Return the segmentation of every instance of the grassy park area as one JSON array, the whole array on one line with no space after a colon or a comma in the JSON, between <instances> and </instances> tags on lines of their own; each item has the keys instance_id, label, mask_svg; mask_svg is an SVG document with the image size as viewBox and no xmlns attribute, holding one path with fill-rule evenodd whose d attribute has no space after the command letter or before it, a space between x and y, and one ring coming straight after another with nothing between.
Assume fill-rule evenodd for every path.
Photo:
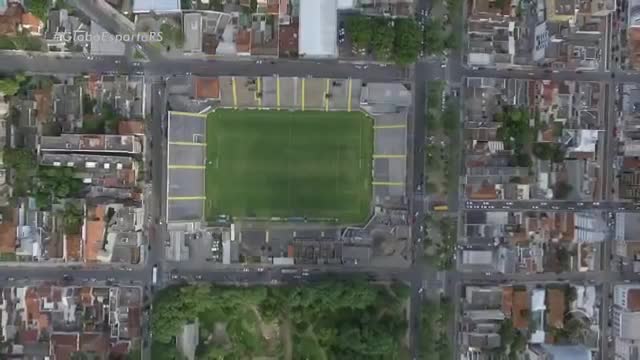
<instances>
[{"instance_id":1,"label":"grassy park area","mask_svg":"<svg viewBox=\"0 0 640 360\"><path fill-rule=\"evenodd\" d=\"M343 222L361 222L368 216L372 191L371 176L373 141L372 120L360 112L305 112L238 110L219 110L210 114L207 120L206 213L208 219L220 214L256 217L283 217L336 218Z\"/></svg>"},{"instance_id":2,"label":"grassy park area","mask_svg":"<svg viewBox=\"0 0 640 360\"><path fill-rule=\"evenodd\" d=\"M208 285L173 287L162 290L155 298L151 319L153 335L152 356L154 360L183 359L176 346L176 337L181 331L183 325L198 320L199 338L196 353L197 359L255 359L260 358L289 359L409 359L404 339L407 331L406 312L409 288L401 284L373 285L361 280L343 281L328 280L305 287L224 287Z\"/></svg>"}]
</instances>

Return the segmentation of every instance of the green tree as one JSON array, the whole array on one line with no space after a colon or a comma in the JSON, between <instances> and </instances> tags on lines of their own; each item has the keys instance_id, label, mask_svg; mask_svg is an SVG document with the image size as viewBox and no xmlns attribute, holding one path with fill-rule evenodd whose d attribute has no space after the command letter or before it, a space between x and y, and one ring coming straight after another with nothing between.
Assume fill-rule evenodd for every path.
<instances>
[{"instance_id":1,"label":"green tree","mask_svg":"<svg viewBox=\"0 0 640 360\"><path fill-rule=\"evenodd\" d=\"M7 96L12 96L16 94L20 88L21 83L26 79L23 75L19 74L14 77L8 77L0 78L0 94Z\"/></svg>"},{"instance_id":2,"label":"green tree","mask_svg":"<svg viewBox=\"0 0 640 360\"><path fill-rule=\"evenodd\" d=\"M460 122L459 109L460 109L458 101L451 99L446 103L445 110L442 115L442 122L447 135L451 138L458 136L459 122Z\"/></svg>"},{"instance_id":3,"label":"green tree","mask_svg":"<svg viewBox=\"0 0 640 360\"><path fill-rule=\"evenodd\" d=\"M530 156L526 153L520 152L516 152L515 157L515 159L517 166L524 167L529 167L532 165L532 161Z\"/></svg>"},{"instance_id":4,"label":"green tree","mask_svg":"<svg viewBox=\"0 0 640 360\"><path fill-rule=\"evenodd\" d=\"M454 32L450 32L445 41L446 47L450 49L456 50L461 48L462 44L462 38L460 33Z\"/></svg>"},{"instance_id":5,"label":"green tree","mask_svg":"<svg viewBox=\"0 0 640 360\"><path fill-rule=\"evenodd\" d=\"M80 234L83 222L84 212L82 208L72 202L67 202L62 213L63 216L64 228L66 234L71 235Z\"/></svg>"},{"instance_id":6,"label":"green tree","mask_svg":"<svg viewBox=\"0 0 640 360\"><path fill-rule=\"evenodd\" d=\"M3 161L6 166L17 171L20 170L26 170L33 169L36 165L35 156L33 152L27 149L21 148L17 148L13 149L9 148L4 150L3 155Z\"/></svg>"},{"instance_id":7,"label":"green tree","mask_svg":"<svg viewBox=\"0 0 640 360\"><path fill-rule=\"evenodd\" d=\"M392 27L390 22L383 18L378 18L371 21L369 32L372 32L371 39L371 45L377 57L383 60L390 59L394 51L394 28Z\"/></svg>"},{"instance_id":8,"label":"green tree","mask_svg":"<svg viewBox=\"0 0 640 360\"><path fill-rule=\"evenodd\" d=\"M45 23L47 22L47 17L50 4L49 0L30 0L28 9L33 15L37 17Z\"/></svg>"},{"instance_id":9,"label":"green tree","mask_svg":"<svg viewBox=\"0 0 640 360\"><path fill-rule=\"evenodd\" d=\"M400 64L407 64L415 62L416 59L420 53L422 36L421 32L416 22L411 19L395 19L395 37L393 45L393 50L396 62Z\"/></svg>"},{"instance_id":10,"label":"green tree","mask_svg":"<svg viewBox=\"0 0 640 360\"><path fill-rule=\"evenodd\" d=\"M100 118L100 122L102 123L104 128L102 132L116 133L118 128L119 120L120 120L118 115L115 111L112 106L108 104L104 104L101 110Z\"/></svg>"},{"instance_id":11,"label":"green tree","mask_svg":"<svg viewBox=\"0 0 640 360\"><path fill-rule=\"evenodd\" d=\"M424 36L425 51L429 54L434 55L443 53L446 48L446 35L443 30L443 24L441 19L431 18L425 23Z\"/></svg>"},{"instance_id":12,"label":"green tree","mask_svg":"<svg viewBox=\"0 0 640 360\"><path fill-rule=\"evenodd\" d=\"M531 141L531 131L529 125L529 114L526 108L522 107L504 106L501 112L497 112L494 117L494 120L502 123L497 132L497 136L508 146L517 152L521 150L525 145Z\"/></svg>"},{"instance_id":13,"label":"green tree","mask_svg":"<svg viewBox=\"0 0 640 360\"><path fill-rule=\"evenodd\" d=\"M49 208L53 203L57 203L61 199L63 199L77 195L82 188L82 181L74 176L74 172L73 168L61 167L41 166L37 168L36 177L36 185L35 196L38 207L43 208Z\"/></svg>"},{"instance_id":14,"label":"green tree","mask_svg":"<svg viewBox=\"0 0 640 360\"><path fill-rule=\"evenodd\" d=\"M346 28L350 35L352 43L359 49L367 49L371 46L372 36L372 20L366 16L358 15L356 16L351 16L347 19L346 24Z\"/></svg>"},{"instance_id":15,"label":"green tree","mask_svg":"<svg viewBox=\"0 0 640 360\"><path fill-rule=\"evenodd\" d=\"M162 45L167 46L173 43L174 35L175 31L173 26L167 23L164 23L160 25L160 32L162 35L162 39L161 41Z\"/></svg>"},{"instance_id":16,"label":"green tree","mask_svg":"<svg viewBox=\"0 0 640 360\"><path fill-rule=\"evenodd\" d=\"M174 34L174 45L179 48L183 48L185 39L184 32L183 33L182 29L176 29L175 33Z\"/></svg>"}]
</instances>

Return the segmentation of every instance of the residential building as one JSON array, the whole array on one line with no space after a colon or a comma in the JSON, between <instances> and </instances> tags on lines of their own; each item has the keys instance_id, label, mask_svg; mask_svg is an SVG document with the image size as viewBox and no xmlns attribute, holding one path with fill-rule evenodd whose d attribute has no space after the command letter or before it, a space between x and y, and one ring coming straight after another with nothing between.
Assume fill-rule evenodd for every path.
<instances>
[{"instance_id":1,"label":"residential building","mask_svg":"<svg viewBox=\"0 0 640 360\"><path fill-rule=\"evenodd\" d=\"M640 335L637 330L640 326L640 285L628 285L616 285L614 288L614 295L613 299L614 309L612 316L613 329L612 334L616 337L625 340L640 340Z\"/></svg>"},{"instance_id":2,"label":"residential building","mask_svg":"<svg viewBox=\"0 0 640 360\"><path fill-rule=\"evenodd\" d=\"M621 212L615 213L615 244L614 251L616 255L624 257L636 258L640 253L640 213Z\"/></svg>"},{"instance_id":3,"label":"residential building","mask_svg":"<svg viewBox=\"0 0 640 360\"><path fill-rule=\"evenodd\" d=\"M300 6L299 45L298 54L300 57L317 58L336 58L338 54L336 34L337 34L337 0L315 1L317 0L300 0Z\"/></svg>"},{"instance_id":4,"label":"residential building","mask_svg":"<svg viewBox=\"0 0 640 360\"><path fill-rule=\"evenodd\" d=\"M133 3L132 11L137 14L142 13L151 13L151 12L159 14L175 13L179 13L181 10L181 4L180 0L134 0Z\"/></svg>"},{"instance_id":5,"label":"residential building","mask_svg":"<svg viewBox=\"0 0 640 360\"><path fill-rule=\"evenodd\" d=\"M96 359L119 358L125 357L132 343L140 340L140 329L142 298L141 288L123 286L115 288L99 287L66 287L44 284L31 287L7 287L0 289L3 319L0 328L3 338L8 344L3 349L1 357L9 359L71 359L84 354L90 354Z\"/></svg>"},{"instance_id":6,"label":"residential building","mask_svg":"<svg viewBox=\"0 0 640 360\"><path fill-rule=\"evenodd\" d=\"M49 151L58 152L94 152L103 153L140 154L142 151L142 143L140 139L131 135L96 135L74 134L63 134L59 136L41 136L38 148L39 152L45 152Z\"/></svg>"},{"instance_id":7,"label":"residential building","mask_svg":"<svg viewBox=\"0 0 640 360\"><path fill-rule=\"evenodd\" d=\"M197 13L185 13L183 16L183 23L185 42L182 50L186 53L198 53L202 52L202 38L203 34L202 23L202 18L201 14Z\"/></svg>"},{"instance_id":8,"label":"residential building","mask_svg":"<svg viewBox=\"0 0 640 360\"><path fill-rule=\"evenodd\" d=\"M527 357L532 360L592 360L593 355L587 347L583 345L562 345L540 344L530 344L526 352Z\"/></svg>"}]
</instances>

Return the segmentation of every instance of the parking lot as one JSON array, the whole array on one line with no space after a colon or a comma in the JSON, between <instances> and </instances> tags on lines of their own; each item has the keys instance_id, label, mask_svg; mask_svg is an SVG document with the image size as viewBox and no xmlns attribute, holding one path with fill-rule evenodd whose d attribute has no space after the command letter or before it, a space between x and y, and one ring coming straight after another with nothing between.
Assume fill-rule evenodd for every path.
<instances>
[{"instance_id":1,"label":"parking lot","mask_svg":"<svg viewBox=\"0 0 640 360\"><path fill-rule=\"evenodd\" d=\"M206 115L177 112L169 112L168 120L167 171L167 221L185 221L202 219L205 196L204 177L206 143L205 138L205 125Z\"/></svg>"},{"instance_id":2,"label":"parking lot","mask_svg":"<svg viewBox=\"0 0 640 360\"><path fill-rule=\"evenodd\" d=\"M252 108L301 110L328 111L358 111L361 87L361 81L357 79L348 79L281 77L275 75L263 77L220 77L221 106L229 108Z\"/></svg>"}]
</instances>

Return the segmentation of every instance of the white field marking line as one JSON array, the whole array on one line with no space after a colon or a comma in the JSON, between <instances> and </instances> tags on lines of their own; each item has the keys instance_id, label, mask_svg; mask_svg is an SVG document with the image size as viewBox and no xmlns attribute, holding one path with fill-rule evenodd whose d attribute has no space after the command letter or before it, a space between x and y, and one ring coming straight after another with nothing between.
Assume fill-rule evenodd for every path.
<instances>
[{"instance_id":1,"label":"white field marking line","mask_svg":"<svg viewBox=\"0 0 640 360\"><path fill-rule=\"evenodd\" d=\"M359 125L359 168L362 169L362 123L360 120Z\"/></svg>"},{"instance_id":2,"label":"white field marking line","mask_svg":"<svg viewBox=\"0 0 640 360\"><path fill-rule=\"evenodd\" d=\"M291 212L290 199L291 201L290 192L291 181L290 170L290 160L288 155L287 158L287 178L288 176L287 185L287 207ZM291 147L292 131L291 124L289 124L288 128L289 132L287 148L289 151Z\"/></svg>"},{"instance_id":3,"label":"white field marking line","mask_svg":"<svg viewBox=\"0 0 640 360\"><path fill-rule=\"evenodd\" d=\"M339 177L340 159L340 147L338 146L337 156L336 169L336 178L335 182L336 188L336 198L339 194L339 190L338 192L339 184L339 180L338 182Z\"/></svg>"}]
</instances>

